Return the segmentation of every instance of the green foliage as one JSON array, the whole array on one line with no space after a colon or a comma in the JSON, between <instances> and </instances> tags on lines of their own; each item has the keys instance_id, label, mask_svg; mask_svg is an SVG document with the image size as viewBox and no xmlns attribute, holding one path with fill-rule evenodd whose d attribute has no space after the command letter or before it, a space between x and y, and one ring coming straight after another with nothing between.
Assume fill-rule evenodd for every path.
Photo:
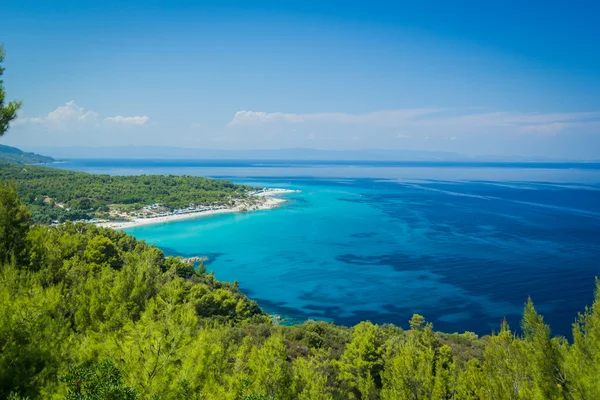
<instances>
[{"instance_id":1,"label":"green foliage","mask_svg":"<svg viewBox=\"0 0 600 400\"><path fill-rule=\"evenodd\" d=\"M567 379L569 392L573 393L573 398L584 399L600 398L600 382L598 377L600 377L600 282L597 278L596 287L595 300L592 307L586 310L581 314L573 325L573 335L574 343L566 354L565 371Z\"/></svg>"},{"instance_id":2,"label":"green foliage","mask_svg":"<svg viewBox=\"0 0 600 400\"><path fill-rule=\"evenodd\" d=\"M303 400L331 400L335 397L331 391L332 381L335 377L333 367L331 363L328 359L328 353L324 351L314 351L314 355L307 357L300 357L296 359L293 365L295 379L297 398Z\"/></svg>"},{"instance_id":3,"label":"green foliage","mask_svg":"<svg viewBox=\"0 0 600 400\"><path fill-rule=\"evenodd\" d=\"M22 395L35 397L40 395L43 386L50 390L56 389L56 375L61 358L65 355L64 348L67 344L68 334L68 317L61 310L61 291L58 287L43 288L27 270L20 270L12 266L4 266L0 273L0 399L13 391Z\"/></svg>"},{"instance_id":4,"label":"green foliage","mask_svg":"<svg viewBox=\"0 0 600 400\"><path fill-rule=\"evenodd\" d=\"M388 342L385 357L385 366L382 376L383 384L382 399L395 399L400 398L413 399L432 398L436 380L436 372L441 375L442 370L436 371L436 349L439 344L434 338L431 324L425 325L425 319L416 313L409 322L411 329L405 337L392 339ZM446 345L445 355L449 357L447 347Z\"/></svg>"},{"instance_id":5,"label":"green foliage","mask_svg":"<svg viewBox=\"0 0 600 400\"><path fill-rule=\"evenodd\" d=\"M66 399L71 400L134 400L138 398L137 394L133 389L128 387L124 384L121 372L112 360L106 360L96 365L92 365L76 368L72 368L62 377L62 381L67 382L67 394Z\"/></svg>"},{"instance_id":6,"label":"green foliage","mask_svg":"<svg viewBox=\"0 0 600 400\"><path fill-rule=\"evenodd\" d=\"M0 44L0 138L5 134L9 127L9 123L16 118L16 114L22 103L19 101L13 101L6 104L5 101L5 97L6 95L2 79L1 78L4 72L4 69L1 65L4 60L5 55L4 46Z\"/></svg>"},{"instance_id":7,"label":"green foliage","mask_svg":"<svg viewBox=\"0 0 600 400\"><path fill-rule=\"evenodd\" d=\"M144 399L245 400L430 399L600 399L600 282L593 306L580 315L573 328L573 344L553 336L530 300L525 305L520 335L511 331L505 322L498 333L481 338L472 333L440 334L421 315L413 315L406 331L394 326L363 322L350 328L315 320L292 326L278 326L233 284L220 282L202 266L198 269L124 233L80 223L55 226L29 226L13 186L3 185L0 191L0 230L15 240L3 239L4 253L11 257L0 265L0 399Z\"/></svg>"},{"instance_id":8,"label":"green foliage","mask_svg":"<svg viewBox=\"0 0 600 400\"><path fill-rule=\"evenodd\" d=\"M171 209L183 208L193 204L197 204L214 206L231 204L234 199L248 198L247 191L254 188L243 185L238 185L228 181L189 176L165 176L161 175L121 176L97 175L38 166L25 166L7 163L0 163L0 181L14 180L21 200L31 209L33 223L49 224L53 221L73 221L92 218L99 213L108 211L108 206L114 204L135 206L132 209L138 209L145 205L160 203Z\"/></svg>"},{"instance_id":9,"label":"green foliage","mask_svg":"<svg viewBox=\"0 0 600 400\"><path fill-rule=\"evenodd\" d=\"M116 246L109 238L102 236L96 236L87 242L86 248L84 252L84 258L88 263L98 265L98 266L107 265L116 268L121 264Z\"/></svg>"},{"instance_id":10,"label":"green foliage","mask_svg":"<svg viewBox=\"0 0 600 400\"><path fill-rule=\"evenodd\" d=\"M381 358L381 351L382 339L379 327L368 322L362 322L355 327L352 334L352 339L346 348L340 360L337 364L340 372L339 375L342 384L347 385L352 395L357 398L362 399L371 399L377 397L378 381L379 373L382 367Z\"/></svg>"},{"instance_id":11,"label":"green foliage","mask_svg":"<svg viewBox=\"0 0 600 400\"><path fill-rule=\"evenodd\" d=\"M29 152L24 152L17 148L4 145L0 145L0 162L9 162L21 164L33 164L48 163L56 161L53 158L36 154Z\"/></svg>"},{"instance_id":12,"label":"green foliage","mask_svg":"<svg viewBox=\"0 0 600 400\"><path fill-rule=\"evenodd\" d=\"M8 262L15 258L17 262L22 263L26 257L27 247L26 238L29 228L30 214L27 208L21 204L17 196L15 186L12 182L8 184L0 182L0 262Z\"/></svg>"},{"instance_id":13,"label":"green foliage","mask_svg":"<svg viewBox=\"0 0 600 400\"><path fill-rule=\"evenodd\" d=\"M552 339L549 326L543 323L543 317L537 314L532 301L529 298L525 306L521 325L524 336L524 343L530 356L529 361L531 366L534 385L533 388L533 397L542 399L562 397L562 390L566 384L565 374L563 370L563 363L560 344L560 339Z\"/></svg>"},{"instance_id":14,"label":"green foliage","mask_svg":"<svg viewBox=\"0 0 600 400\"><path fill-rule=\"evenodd\" d=\"M264 396L264 398L291 398L292 378L291 366L287 361L287 350L280 332L275 331L262 345L252 345L250 338L245 339L238 353L238 359L235 368L236 374L234 385L242 397L255 396Z\"/></svg>"}]
</instances>

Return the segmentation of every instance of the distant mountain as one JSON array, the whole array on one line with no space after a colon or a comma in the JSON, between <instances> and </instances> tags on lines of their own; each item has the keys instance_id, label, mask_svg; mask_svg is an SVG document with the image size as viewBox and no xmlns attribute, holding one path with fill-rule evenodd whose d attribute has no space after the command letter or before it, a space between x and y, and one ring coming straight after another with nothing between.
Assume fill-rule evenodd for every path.
<instances>
[{"instance_id":1,"label":"distant mountain","mask_svg":"<svg viewBox=\"0 0 600 400\"><path fill-rule=\"evenodd\" d=\"M327 150L302 148L239 150L231 150L173 147L144 146L102 146L98 147L29 147L28 150L50 155L59 159L128 159L203 160L265 160L324 161L380 161L461 162L596 162L599 160L582 160L576 159L523 156L518 155L508 156L483 155L471 156L453 152L392 149Z\"/></svg>"},{"instance_id":2,"label":"distant mountain","mask_svg":"<svg viewBox=\"0 0 600 400\"><path fill-rule=\"evenodd\" d=\"M61 159L87 159L91 158L102 159L201 159L221 160L225 159L248 160L326 160L335 161L340 160L363 161L450 161L469 160L469 157L455 153L445 152L398 150L370 149L360 150L325 150L305 148L272 149L258 150L223 150L191 148L141 146L117 146L113 147L57 147L36 148L34 149Z\"/></svg>"},{"instance_id":3,"label":"distant mountain","mask_svg":"<svg viewBox=\"0 0 600 400\"><path fill-rule=\"evenodd\" d=\"M6 162L24 164L37 164L54 162L55 161L52 157L44 156L37 154L29 152L24 152L17 148L4 145L0 145L0 162Z\"/></svg>"}]
</instances>

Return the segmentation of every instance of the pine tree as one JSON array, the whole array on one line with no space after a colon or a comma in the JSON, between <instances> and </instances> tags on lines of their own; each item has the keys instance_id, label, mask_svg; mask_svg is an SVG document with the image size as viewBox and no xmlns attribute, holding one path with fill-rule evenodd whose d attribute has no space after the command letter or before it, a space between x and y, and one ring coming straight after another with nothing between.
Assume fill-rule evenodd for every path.
<instances>
[{"instance_id":1,"label":"pine tree","mask_svg":"<svg viewBox=\"0 0 600 400\"><path fill-rule=\"evenodd\" d=\"M4 263L14 261L19 265L24 266L27 262L27 237L30 221L30 214L28 209L19 200L15 186L12 182L7 184L0 182L0 263Z\"/></svg>"},{"instance_id":2,"label":"pine tree","mask_svg":"<svg viewBox=\"0 0 600 400\"><path fill-rule=\"evenodd\" d=\"M596 399L600 398L600 289L600 281L596 279L595 300L591 308L586 308L585 312L581 313L576 321L573 325L573 345L570 347L565 364L567 375L569 379L569 389L575 399Z\"/></svg>"},{"instance_id":3,"label":"pine tree","mask_svg":"<svg viewBox=\"0 0 600 400\"><path fill-rule=\"evenodd\" d=\"M534 381L534 386L533 390L535 398L544 399L557 399L564 398L566 391L566 385L565 376L562 365L562 357L558 340L551 338L550 328L543 321L543 317L538 314L535 309L533 303L529 297L525 307L521 325L524 336L525 349Z\"/></svg>"},{"instance_id":4,"label":"pine tree","mask_svg":"<svg viewBox=\"0 0 600 400\"><path fill-rule=\"evenodd\" d=\"M5 134L9 127L9 123L16 118L16 114L21 105L21 101L13 101L5 105L5 91L1 77L5 69L0 65L0 138ZM5 53L3 45L0 45L0 64L4 61Z\"/></svg>"},{"instance_id":5,"label":"pine tree","mask_svg":"<svg viewBox=\"0 0 600 400\"><path fill-rule=\"evenodd\" d=\"M338 364L340 372L340 377L352 390L356 398L365 399L371 399L377 397L381 366L381 345L380 330L378 326L368 322L362 322L355 326L352 336L352 340L347 346Z\"/></svg>"}]
</instances>

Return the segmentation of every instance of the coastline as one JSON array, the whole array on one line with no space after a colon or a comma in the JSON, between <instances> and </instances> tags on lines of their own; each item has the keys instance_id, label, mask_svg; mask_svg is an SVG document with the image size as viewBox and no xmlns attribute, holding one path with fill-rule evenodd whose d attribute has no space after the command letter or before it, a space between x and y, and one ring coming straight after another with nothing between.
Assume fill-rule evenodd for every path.
<instances>
[{"instance_id":1,"label":"coastline","mask_svg":"<svg viewBox=\"0 0 600 400\"><path fill-rule=\"evenodd\" d=\"M256 211L277 208L289 200L271 196L296 192L296 190L278 189L270 189L266 192L254 196L261 198L262 202L259 204L250 205L245 203L239 204L232 207L214 210L210 210L180 214L149 218L138 218L128 221L117 221L99 222L94 225L101 227L106 227L114 229L124 229L148 225L167 223L185 220L197 219L211 216L219 214Z\"/></svg>"}]
</instances>

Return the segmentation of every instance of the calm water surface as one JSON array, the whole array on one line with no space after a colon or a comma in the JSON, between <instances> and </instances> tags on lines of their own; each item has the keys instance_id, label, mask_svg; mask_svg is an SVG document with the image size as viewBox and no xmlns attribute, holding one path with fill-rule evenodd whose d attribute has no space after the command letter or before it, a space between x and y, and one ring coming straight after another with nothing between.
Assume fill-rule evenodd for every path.
<instances>
[{"instance_id":1,"label":"calm water surface","mask_svg":"<svg viewBox=\"0 0 600 400\"><path fill-rule=\"evenodd\" d=\"M577 313L593 301L594 277L600 275L600 167L596 164L517 164L270 162L226 161L76 160L57 167L99 173L122 174L185 174L228 178L236 182L255 185L299 189L303 192L287 195L288 202L281 209L220 216L130 229L126 232L160 246L167 254L189 256L208 255L207 269L214 270L218 279L239 282L240 288L269 312L280 314L290 322L314 318L350 325L366 319L379 323L394 323L405 327L412 313L422 313L437 329L450 332L470 330L483 335L498 327L504 317L517 329L523 304L530 295L555 333L567 335Z\"/></svg>"}]
</instances>

